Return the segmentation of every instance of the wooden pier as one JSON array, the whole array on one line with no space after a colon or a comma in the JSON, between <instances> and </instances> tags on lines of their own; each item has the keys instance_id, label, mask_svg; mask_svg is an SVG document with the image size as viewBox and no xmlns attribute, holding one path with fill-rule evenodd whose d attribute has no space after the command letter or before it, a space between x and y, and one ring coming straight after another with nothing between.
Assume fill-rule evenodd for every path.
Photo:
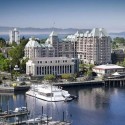
<instances>
[{"instance_id":1,"label":"wooden pier","mask_svg":"<svg viewBox=\"0 0 125 125\"><path fill-rule=\"evenodd\" d=\"M63 82L57 83L55 83L52 85L65 87L78 86L103 86L104 85L104 81L102 80L96 81L98 80L90 80L92 81L88 81L74 82L65 82L61 83Z\"/></svg>"},{"instance_id":2,"label":"wooden pier","mask_svg":"<svg viewBox=\"0 0 125 125\"><path fill-rule=\"evenodd\" d=\"M119 78L117 79L105 79L104 83L104 87L105 86L111 87L109 86L114 87L121 87L125 86L125 78Z\"/></svg>"},{"instance_id":3,"label":"wooden pier","mask_svg":"<svg viewBox=\"0 0 125 125\"><path fill-rule=\"evenodd\" d=\"M36 123L28 123L21 121L23 122L18 122L10 123L10 125L71 125L71 123L70 122L60 121L52 121L46 122L48 121Z\"/></svg>"},{"instance_id":4,"label":"wooden pier","mask_svg":"<svg viewBox=\"0 0 125 125\"><path fill-rule=\"evenodd\" d=\"M14 117L18 116L27 115L31 112L27 111L24 111L22 112L15 113L2 115L1 114L0 118L5 118L3 119L7 118Z\"/></svg>"},{"instance_id":5,"label":"wooden pier","mask_svg":"<svg viewBox=\"0 0 125 125\"><path fill-rule=\"evenodd\" d=\"M0 85L0 92L5 93L11 93L21 91L26 91L30 89L30 86L28 85L18 86L14 87L8 86L4 86Z\"/></svg>"}]
</instances>

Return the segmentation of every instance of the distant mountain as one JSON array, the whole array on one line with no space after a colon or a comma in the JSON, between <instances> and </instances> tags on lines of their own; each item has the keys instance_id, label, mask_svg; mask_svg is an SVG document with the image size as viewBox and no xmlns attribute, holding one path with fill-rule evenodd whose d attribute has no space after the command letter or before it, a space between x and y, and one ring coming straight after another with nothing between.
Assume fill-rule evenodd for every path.
<instances>
[{"instance_id":1,"label":"distant mountain","mask_svg":"<svg viewBox=\"0 0 125 125\"><path fill-rule=\"evenodd\" d=\"M21 35L26 34L35 34L33 35L38 34L49 34L53 31L57 32L59 34L73 34L78 31L83 32L87 31L88 30L92 30L90 29L85 29L71 28L65 28L67 29L59 28L36 28L28 27L24 28L16 27L20 32L20 34L23 34ZM8 34L10 30L14 29L15 27L4 27L0 26L0 34ZM110 38L121 37L125 38L125 32L120 32L118 33L110 33L108 34L112 37Z\"/></svg>"},{"instance_id":2,"label":"distant mountain","mask_svg":"<svg viewBox=\"0 0 125 125\"><path fill-rule=\"evenodd\" d=\"M31 33L38 34L42 34L40 33L47 34L48 34L52 32L53 31L54 31L60 34L71 34L76 32L77 31L85 32L86 31L91 29L84 29L70 28L65 29L59 28L34 28L30 27L22 28L16 27L17 28L20 32L20 34L31 34L29 33L33 34ZM4 27L0 27L0 35L1 33L4 34L2 33L8 34L10 30L14 29L15 27Z\"/></svg>"},{"instance_id":3,"label":"distant mountain","mask_svg":"<svg viewBox=\"0 0 125 125\"><path fill-rule=\"evenodd\" d=\"M125 32L120 32L118 33L109 33L109 34L112 38L121 37L125 38Z\"/></svg>"}]
</instances>

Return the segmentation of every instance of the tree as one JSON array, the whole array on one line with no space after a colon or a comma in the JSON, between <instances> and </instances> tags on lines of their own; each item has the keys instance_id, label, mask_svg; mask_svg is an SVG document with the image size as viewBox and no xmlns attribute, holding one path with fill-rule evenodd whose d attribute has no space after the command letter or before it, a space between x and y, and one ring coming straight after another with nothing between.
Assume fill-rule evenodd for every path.
<instances>
[{"instance_id":1,"label":"tree","mask_svg":"<svg viewBox=\"0 0 125 125\"><path fill-rule=\"evenodd\" d=\"M46 39L42 39L38 42L41 44L45 44L45 41L48 39L44 38Z\"/></svg>"},{"instance_id":2,"label":"tree","mask_svg":"<svg viewBox=\"0 0 125 125\"><path fill-rule=\"evenodd\" d=\"M5 39L1 38L0 39L0 46L1 48L6 46L6 43Z\"/></svg>"},{"instance_id":3,"label":"tree","mask_svg":"<svg viewBox=\"0 0 125 125\"><path fill-rule=\"evenodd\" d=\"M70 79L71 75L72 74L62 74L61 77L63 79L68 79L66 80Z\"/></svg>"},{"instance_id":4,"label":"tree","mask_svg":"<svg viewBox=\"0 0 125 125\"><path fill-rule=\"evenodd\" d=\"M45 75L44 78L46 80L54 80L55 78L56 77L52 74L48 74L50 75Z\"/></svg>"},{"instance_id":5,"label":"tree","mask_svg":"<svg viewBox=\"0 0 125 125\"><path fill-rule=\"evenodd\" d=\"M21 47L20 49L17 45L17 47L13 47L8 53L11 58L12 58L11 63L13 67L16 65L20 65L20 60L22 57L22 52Z\"/></svg>"},{"instance_id":6,"label":"tree","mask_svg":"<svg viewBox=\"0 0 125 125\"><path fill-rule=\"evenodd\" d=\"M112 44L112 48L115 49L116 49L120 46L124 46L125 44L125 39L121 37L117 37L113 39Z\"/></svg>"},{"instance_id":7,"label":"tree","mask_svg":"<svg viewBox=\"0 0 125 125\"><path fill-rule=\"evenodd\" d=\"M26 70L26 63L28 60L28 58L24 59L23 58L20 62L20 66L21 72L27 71Z\"/></svg>"},{"instance_id":8,"label":"tree","mask_svg":"<svg viewBox=\"0 0 125 125\"><path fill-rule=\"evenodd\" d=\"M125 58L124 61L120 62L117 62L117 65L125 67Z\"/></svg>"},{"instance_id":9,"label":"tree","mask_svg":"<svg viewBox=\"0 0 125 125\"><path fill-rule=\"evenodd\" d=\"M5 59L4 55L2 54L4 53L0 53L0 70L3 70L3 63Z\"/></svg>"}]
</instances>

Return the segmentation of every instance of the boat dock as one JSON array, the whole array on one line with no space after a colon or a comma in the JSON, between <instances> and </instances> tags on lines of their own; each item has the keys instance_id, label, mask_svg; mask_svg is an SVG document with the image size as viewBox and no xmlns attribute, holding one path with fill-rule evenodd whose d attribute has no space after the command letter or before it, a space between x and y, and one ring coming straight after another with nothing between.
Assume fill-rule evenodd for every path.
<instances>
[{"instance_id":1,"label":"boat dock","mask_svg":"<svg viewBox=\"0 0 125 125\"><path fill-rule=\"evenodd\" d=\"M26 115L30 113L29 111L25 111L16 113L1 115L0 118L5 118L3 119L7 118L19 116Z\"/></svg>"},{"instance_id":2,"label":"boat dock","mask_svg":"<svg viewBox=\"0 0 125 125\"><path fill-rule=\"evenodd\" d=\"M6 86L0 85L0 92L3 93L11 93L19 91L28 91L30 89L30 85L25 85L13 87L9 86Z\"/></svg>"},{"instance_id":3,"label":"boat dock","mask_svg":"<svg viewBox=\"0 0 125 125\"><path fill-rule=\"evenodd\" d=\"M23 122L18 122L10 123L10 125L71 125L71 123L70 122L60 121L52 121L46 122L48 121L37 123L28 123L21 121Z\"/></svg>"},{"instance_id":4,"label":"boat dock","mask_svg":"<svg viewBox=\"0 0 125 125\"><path fill-rule=\"evenodd\" d=\"M125 86L125 78L116 78L114 79L105 79L104 86L108 86L108 87L112 86L113 87L117 86L120 87Z\"/></svg>"},{"instance_id":5,"label":"boat dock","mask_svg":"<svg viewBox=\"0 0 125 125\"><path fill-rule=\"evenodd\" d=\"M102 80L97 80L99 81L95 80L90 80L92 81L88 81L74 82L65 82L55 83L52 85L65 87L78 86L103 86L104 85L104 81Z\"/></svg>"}]
</instances>

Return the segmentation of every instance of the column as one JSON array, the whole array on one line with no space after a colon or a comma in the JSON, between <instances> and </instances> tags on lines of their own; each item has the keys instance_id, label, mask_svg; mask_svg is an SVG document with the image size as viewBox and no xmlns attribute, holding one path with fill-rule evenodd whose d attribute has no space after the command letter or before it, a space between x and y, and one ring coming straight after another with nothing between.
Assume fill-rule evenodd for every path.
<instances>
[{"instance_id":1,"label":"column","mask_svg":"<svg viewBox=\"0 0 125 125\"><path fill-rule=\"evenodd\" d=\"M51 74L50 69L50 65L49 68L49 74Z\"/></svg>"},{"instance_id":2,"label":"column","mask_svg":"<svg viewBox=\"0 0 125 125\"><path fill-rule=\"evenodd\" d=\"M70 72L70 64L69 66L69 74Z\"/></svg>"},{"instance_id":3,"label":"column","mask_svg":"<svg viewBox=\"0 0 125 125\"><path fill-rule=\"evenodd\" d=\"M64 73L66 73L66 66L64 64Z\"/></svg>"},{"instance_id":4,"label":"column","mask_svg":"<svg viewBox=\"0 0 125 125\"><path fill-rule=\"evenodd\" d=\"M60 65L59 67L59 75L60 73Z\"/></svg>"},{"instance_id":5,"label":"column","mask_svg":"<svg viewBox=\"0 0 125 125\"><path fill-rule=\"evenodd\" d=\"M72 65L72 72L74 75L74 65Z\"/></svg>"}]
</instances>

